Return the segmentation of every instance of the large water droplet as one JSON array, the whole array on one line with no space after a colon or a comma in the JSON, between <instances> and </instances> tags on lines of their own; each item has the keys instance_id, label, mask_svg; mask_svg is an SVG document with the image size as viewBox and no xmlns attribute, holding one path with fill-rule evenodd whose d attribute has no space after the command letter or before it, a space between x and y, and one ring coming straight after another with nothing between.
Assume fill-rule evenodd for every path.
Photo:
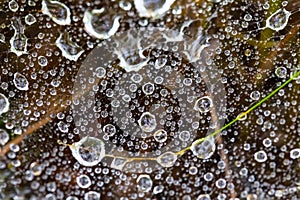
<instances>
[{"instance_id":1,"label":"large water droplet","mask_svg":"<svg viewBox=\"0 0 300 200\"><path fill-rule=\"evenodd\" d=\"M149 132L153 131L156 127L157 123L156 125L156 120L154 115L153 115L149 112L144 112L141 116L139 120L138 121L140 128L145 132Z\"/></svg>"},{"instance_id":2,"label":"large water droplet","mask_svg":"<svg viewBox=\"0 0 300 200\"><path fill-rule=\"evenodd\" d=\"M278 31L279 31L285 28L288 22L289 18L291 14L292 13L283 8L278 10L269 17L268 18L266 21L266 27L267 27L273 30Z\"/></svg>"},{"instance_id":3,"label":"large water droplet","mask_svg":"<svg viewBox=\"0 0 300 200\"><path fill-rule=\"evenodd\" d=\"M140 17L157 18L160 16L161 16L167 12L170 8L174 2L176 0L134 0L135 7L137 10Z\"/></svg>"},{"instance_id":4,"label":"large water droplet","mask_svg":"<svg viewBox=\"0 0 300 200\"><path fill-rule=\"evenodd\" d=\"M61 51L63 56L68 59L70 60L77 61L78 59L84 51L83 49L74 42L72 41L71 40L68 33L61 33L57 40L56 41L56 45Z\"/></svg>"},{"instance_id":5,"label":"large water droplet","mask_svg":"<svg viewBox=\"0 0 300 200\"><path fill-rule=\"evenodd\" d=\"M2 129L0 129L0 145L2 145L2 146L6 144L9 140L9 135L6 130Z\"/></svg>"},{"instance_id":6,"label":"large water droplet","mask_svg":"<svg viewBox=\"0 0 300 200\"><path fill-rule=\"evenodd\" d=\"M119 16L115 16L113 12L110 12L104 8L100 8L102 9L95 9L91 11L87 10L84 14L83 21L86 31L92 36L99 39L107 39L116 33L119 28L120 24L119 21L120 17Z\"/></svg>"},{"instance_id":7,"label":"large water droplet","mask_svg":"<svg viewBox=\"0 0 300 200\"><path fill-rule=\"evenodd\" d=\"M137 186L139 190L139 191L144 192L149 192L151 190L153 183L153 182L150 176L148 175L140 175L137 180Z\"/></svg>"},{"instance_id":8,"label":"large water droplet","mask_svg":"<svg viewBox=\"0 0 300 200\"><path fill-rule=\"evenodd\" d=\"M94 166L98 164L102 159L105 155L105 149L103 141L99 140L98 138L90 137L85 137L80 140L80 141L73 144L70 147L72 154L77 161L81 164L85 166Z\"/></svg>"},{"instance_id":9,"label":"large water droplet","mask_svg":"<svg viewBox=\"0 0 300 200\"><path fill-rule=\"evenodd\" d=\"M0 94L0 115L4 113L8 112L10 103L9 102L6 96L1 93Z\"/></svg>"},{"instance_id":10,"label":"large water droplet","mask_svg":"<svg viewBox=\"0 0 300 200\"><path fill-rule=\"evenodd\" d=\"M25 28L22 24L20 19L18 18L12 20L12 26L14 30L14 34L10 40L10 51L14 53L18 56L29 53L27 51L27 40L28 40L25 34L24 33Z\"/></svg>"},{"instance_id":11,"label":"large water droplet","mask_svg":"<svg viewBox=\"0 0 300 200\"><path fill-rule=\"evenodd\" d=\"M14 75L13 84L14 82L15 87L19 90L24 90L24 91L29 89L29 83L26 77L18 72L17 71Z\"/></svg>"},{"instance_id":12,"label":"large water droplet","mask_svg":"<svg viewBox=\"0 0 300 200\"><path fill-rule=\"evenodd\" d=\"M72 22L71 21L70 15L71 17L70 9L64 4L58 1L44 0L42 2L42 13L49 16L54 22L60 25L68 25Z\"/></svg>"},{"instance_id":13,"label":"large water droplet","mask_svg":"<svg viewBox=\"0 0 300 200\"><path fill-rule=\"evenodd\" d=\"M175 163L177 159L177 155L175 153L171 152L166 152L164 153L157 158L157 161L161 166L166 167L172 167Z\"/></svg>"},{"instance_id":14,"label":"large water droplet","mask_svg":"<svg viewBox=\"0 0 300 200\"><path fill-rule=\"evenodd\" d=\"M197 141L193 142L191 148L193 154L199 158L203 159L207 159L211 157L214 153L216 148L214 139L212 137L211 139L207 139L204 141L200 143Z\"/></svg>"}]
</instances>

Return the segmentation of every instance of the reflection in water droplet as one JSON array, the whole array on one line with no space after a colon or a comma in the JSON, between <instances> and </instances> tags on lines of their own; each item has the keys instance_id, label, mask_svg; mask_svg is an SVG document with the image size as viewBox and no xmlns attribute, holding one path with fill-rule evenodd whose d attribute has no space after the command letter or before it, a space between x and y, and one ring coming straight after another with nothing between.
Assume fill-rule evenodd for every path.
<instances>
[{"instance_id":1,"label":"reflection in water droplet","mask_svg":"<svg viewBox=\"0 0 300 200\"><path fill-rule=\"evenodd\" d=\"M278 10L269 17L268 18L266 21L266 27L267 27L275 31L279 31L285 28L288 22L289 18L291 14L292 13L283 8Z\"/></svg>"},{"instance_id":2,"label":"reflection in water droplet","mask_svg":"<svg viewBox=\"0 0 300 200\"><path fill-rule=\"evenodd\" d=\"M0 129L0 145L2 145L2 146L6 144L9 140L9 135L5 129ZM1 98L0 100L1 102Z\"/></svg>"},{"instance_id":3,"label":"reflection in water droplet","mask_svg":"<svg viewBox=\"0 0 300 200\"><path fill-rule=\"evenodd\" d=\"M177 159L177 155L175 153L171 152L166 152L164 153L157 158L157 161L161 166L166 167L172 167L175 163Z\"/></svg>"},{"instance_id":4,"label":"reflection in water droplet","mask_svg":"<svg viewBox=\"0 0 300 200\"><path fill-rule=\"evenodd\" d=\"M29 87L29 84L26 77L18 72L17 71L14 75L13 84L14 82L15 87L19 90L27 90L29 89L28 85Z\"/></svg>"},{"instance_id":5,"label":"reflection in water droplet","mask_svg":"<svg viewBox=\"0 0 300 200\"><path fill-rule=\"evenodd\" d=\"M176 0L150 0L152 1L146 0L134 0L135 7L137 10L140 17L157 18L160 16L161 16L167 12L170 8L174 2Z\"/></svg>"},{"instance_id":6,"label":"reflection in water droplet","mask_svg":"<svg viewBox=\"0 0 300 200\"><path fill-rule=\"evenodd\" d=\"M55 43L57 47L61 50L63 56L68 59L70 60L77 61L78 59L84 51L83 49L74 42L72 41L71 40L68 33L61 33L59 37L57 39Z\"/></svg>"},{"instance_id":7,"label":"reflection in water droplet","mask_svg":"<svg viewBox=\"0 0 300 200\"><path fill-rule=\"evenodd\" d=\"M14 34L12 38L10 40L10 51L14 53L18 56L29 53L27 51L27 40L28 40L24 33L25 28L22 24L20 19L18 18L14 18L12 22L12 26L14 30Z\"/></svg>"},{"instance_id":8,"label":"reflection in water droplet","mask_svg":"<svg viewBox=\"0 0 300 200\"><path fill-rule=\"evenodd\" d=\"M153 131L156 127L156 121L155 116L148 112L144 112L141 116L139 120L138 121L140 128L145 132L149 132Z\"/></svg>"},{"instance_id":9,"label":"reflection in water droplet","mask_svg":"<svg viewBox=\"0 0 300 200\"><path fill-rule=\"evenodd\" d=\"M70 9L64 4L58 1L44 0L42 2L42 13L49 16L54 22L60 25L67 25L71 24L71 17L70 19L71 14Z\"/></svg>"},{"instance_id":10,"label":"reflection in water droplet","mask_svg":"<svg viewBox=\"0 0 300 200\"><path fill-rule=\"evenodd\" d=\"M105 150L103 141L93 137L85 137L80 140L80 141L73 144L70 147L72 154L74 157L81 165L86 166L94 166L98 164L102 159L105 155Z\"/></svg>"},{"instance_id":11,"label":"reflection in water droplet","mask_svg":"<svg viewBox=\"0 0 300 200\"><path fill-rule=\"evenodd\" d=\"M211 98L207 96L206 96L204 97L203 97L197 100L195 103L194 109L200 111L202 113L209 112L211 107L213 106L213 104Z\"/></svg>"},{"instance_id":12,"label":"reflection in water droplet","mask_svg":"<svg viewBox=\"0 0 300 200\"><path fill-rule=\"evenodd\" d=\"M137 179L137 186L139 190L139 191L144 192L149 192L151 190L153 183L153 182L150 176L148 175L139 175L139 177Z\"/></svg>"},{"instance_id":13,"label":"reflection in water droplet","mask_svg":"<svg viewBox=\"0 0 300 200\"><path fill-rule=\"evenodd\" d=\"M80 188L87 188L91 186L91 182L90 178L86 175L81 175L77 177L76 180L77 183Z\"/></svg>"},{"instance_id":14,"label":"reflection in water droplet","mask_svg":"<svg viewBox=\"0 0 300 200\"><path fill-rule=\"evenodd\" d=\"M214 153L216 148L214 139L212 137L211 139L207 139L204 141L200 143L196 141L192 143L191 149L194 155L201 159L207 159L211 157Z\"/></svg>"},{"instance_id":15,"label":"reflection in water droplet","mask_svg":"<svg viewBox=\"0 0 300 200\"><path fill-rule=\"evenodd\" d=\"M95 191L90 191L86 193L85 192L84 199L85 200L100 200L100 193L99 193Z\"/></svg>"},{"instance_id":16,"label":"reflection in water droplet","mask_svg":"<svg viewBox=\"0 0 300 200\"><path fill-rule=\"evenodd\" d=\"M9 102L6 96L1 93L0 94L0 115L4 113L8 112L10 103Z\"/></svg>"},{"instance_id":17,"label":"reflection in water droplet","mask_svg":"<svg viewBox=\"0 0 300 200\"><path fill-rule=\"evenodd\" d=\"M256 161L262 163L260 162L265 162L267 159L267 155L265 151L264 150L260 150L262 151L259 151L254 154L254 157Z\"/></svg>"},{"instance_id":18,"label":"reflection in water droplet","mask_svg":"<svg viewBox=\"0 0 300 200\"><path fill-rule=\"evenodd\" d=\"M153 134L155 135L153 135L155 140L158 142L162 143L166 141L167 140L167 136L168 136L166 131L162 129L158 130Z\"/></svg>"},{"instance_id":19,"label":"reflection in water droplet","mask_svg":"<svg viewBox=\"0 0 300 200\"><path fill-rule=\"evenodd\" d=\"M119 22L120 18L119 16L114 16L114 12L110 12L104 8L100 8L102 9L96 9L91 11L87 10L84 14L83 21L87 33L96 38L101 39L107 39L113 35L118 31L120 24Z\"/></svg>"}]
</instances>

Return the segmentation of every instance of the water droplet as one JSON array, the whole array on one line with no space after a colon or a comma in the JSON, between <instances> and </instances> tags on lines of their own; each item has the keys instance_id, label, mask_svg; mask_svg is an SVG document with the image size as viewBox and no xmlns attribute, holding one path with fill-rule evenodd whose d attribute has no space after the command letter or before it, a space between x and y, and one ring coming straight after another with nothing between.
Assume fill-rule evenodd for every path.
<instances>
[{"instance_id":1,"label":"water droplet","mask_svg":"<svg viewBox=\"0 0 300 200\"><path fill-rule=\"evenodd\" d=\"M266 161L267 159L267 155L265 151L263 150L259 151L254 154L254 157L256 161L261 163Z\"/></svg>"},{"instance_id":2,"label":"water droplet","mask_svg":"<svg viewBox=\"0 0 300 200\"><path fill-rule=\"evenodd\" d=\"M151 190L153 183L153 182L150 176L148 175L139 175L139 177L137 179L137 186L139 190L139 191L144 192L149 192Z\"/></svg>"},{"instance_id":3,"label":"water droplet","mask_svg":"<svg viewBox=\"0 0 300 200\"><path fill-rule=\"evenodd\" d=\"M221 178L217 180L215 184L216 184L217 188L218 188L222 189L226 187L226 183L227 184L225 179Z\"/></svg>"},{"instance_id":4,"label":"water droplet","mask_svg":"<svg viewBox=\"0 0 300 200\"><path fill-rule=\"evenodd\" d=\"M114 158L112 162L111 167L115 169L122 170L125 165L126 165L127 161L127 160L123 158L119 158L118 157Z\"/></svg>"},{"instance_id":5,"label":"water droplet","mask_svg":"<svg viewBox=\"0 0 300 200\"><path fill-rule=\"evenodd\" d=\"M164 57L160 57L156 59L155 62L155 68L158 69L159 69L165 66L166 65L168 60L166 60L168 59Z\"/></svg>"},{"instance_id":6,"label":"water droplet","mask_svg":"<svg viewBox=\"0 0 300 200\"><path fill-rule=\"evenodd\" d=\"M120 8L121 8L126 11L129 11L132 7L131 3L130 2L121 0L119 3Z\"/></svg>"},{"instance_id":7,"label":"water droplet","mask_svg":"<svg viewBox=\"0 0 300 200\"><path fill-rule=\"evenodd\" d=\"M91 182L90 178L86 175L81 175L77 177L76 180L77 183L80 188L87 188L91 186Z\"/></svg>"},{"instance_id":8,"label":"water droplet","mask_svg":"<svg viewBox=\"0 0 300 200\"><path fill-rule=\"evenodd\" d=\"M106 135L110 137L114 135L116 133L116 129L114 125L110 124L108 124L103 127L103 131Z\"/></svg>"},{"instance_id":9,"label":"water droplet","mask_svg":"<svg viewBox=\"0 0 300 200\"><path fill-rule=\"evenodd\" d=\"M287 75L287 69L284 67L278 67L277 69L276 67L275 73L278 78L285 78Z\"/></svg>"},{"instance_id":10,"label":"water droplet","mask_svg":"<svg viewBox=\"0 0 300 200\"><path fill-rule=\"evenodd\" d=\"M161 193L164 189L164 186L162 185L157 185L159 186L155 186L153 189L153 194L157 194Z\"/></svg>"},{"instance_id":11,"label":"water droplet","mask_svg":"<svg viewBox=\"0 0 300 200\"><path fill-rule=\"evenodd\" d=\"M162 129L158 130L153 134L155 135L153 135L155 140L158 142L162 143L166 141L168 136L166 131Z\"/></svg>"},{"instance_id":12,"label":"water droplet","mask_svg":"<svg viewBox=\"0 0 300 200\"><path fill-rule=\"evenodd\" d=\"M6 96L1 93L0 94L0 115L4 113L8 112L10 104Z\"/></svg>"},{"instance_id":13,"label":"water droplet","mask_svg":"<svg viewBox=\"0 0 300 200\"><path fill-rule=\"evenodd\" d=\"M204 97L203 97L197 100L195 103L194 109L197 110L202 113L205 113L210 111L210 109L213 105L211 98L207 96L206 96Z\"/></svg>"},{"instance_id":14,"label":"water droplet","mask_svg":"<svg viewBox=\"0 0 300 200\"><path fill-rule=\"evenodd\" d=\"M146 95L150 95L153 94L153 93L155 89L154 84L150 83L146 83L142 86L142 90Z\"/></svg>"},{"instance_id":15,"label":"water droplet","mask_svg":"<svg viewBox=\"0 0 300 200\"><path fill-rule=\"evenodd\" d=\"M292 149L290 152L290 156L292 159L296 159L300 158L300 148L294 148L296 149Z\"/></svg>"},{"instance_id":16,"label":"water droplet","mask_svg":"<svg viewBox=\"0 0 300 200\"><path fill-rule=\"evenodd\" d=\"M191 136L190 132L188 131L182 131L179 135L179 139L183 141L189 141L189 140Z\"/></svg>"},{"instance_id":17,"label":"water droplet","mask_svg":"<svg viewBox=\"0 0 300 200\"><path fill-rule=\"evenodd\" d=\"M67 33L61 33L59 37L58 38L55 43L57 47L61 50L63 56L68 59L70 60L77 61L78 59L84 51L83 49L70 39L69 34Z\"/></svg>"},{"instance_id":18,"label":"water droplet","mask_svg":"<svg viewBox=\"0 0 300 200\"><path fill-rule=\"evenodd\" d=\"M200 194L197 198L197 200L211 200L210 195L208 194Z\"/></svg>"},{"instance_id":19,"label":"water droplet","mask_svg":"<svg viewBox=\"0 0 300 200\"><path fill-rule=\"evenodd\" d=\"M10 51L14 53L18 56L29 53L27 51L27 42L28 40L24 33L25 28L22 24L20 19L18 18L14 18L12 22L12 26L14 30L14 34L12 38L10 40Z\"/></svg>"},{"instance_id":20,"label":"water droplet","mask_svg":"<svg viewBox=\"0 0 300 200\"><path fill-rule=\"evenodd\" d=\"M86 193L85 192L84 199L85 200L100 200L100 193L99 193L95 191L90 191Z\"/></svg>"},{"instance_id":21,"label":"water droplet","mask_svg":"<svg viewBox=\"0 0 300 200\"><path fill-rule=\"evenodd\" d=\"M72 154L77 161L82 165L87 166L94 166L98 164L102 159L105 155L105 150L103 141L99 140L98 138L90 137L85 137L80 140L80 141L73 144L70 147Z\"/></svg>"},{"instance_id":22,"label":"water droplet","mask_svg":"<svg viewBox=\"0 0 300 200\"><path fill-rule=\"evenodd\" d=\"M266 21L266 27L267 27L275 31L279 31L283 29L284 29L288 22L289 18L291 14L292 13L288 11L284 8L278 10L269 17L268 18Z\"/></svg>"},{"instance_id":23,"label":"water droplet","mask_svg":"<svg viewBox=\"0 0 300 200\"><path fill-rule=\"evenodd\" d=\"M26 77L18 72L17 71L14 75L13 84L14 82L15 87L19 90L23 90L25 91L29 89L29 83Z\"/></svg>"},{"instance_id":24,"label":"water droplet","mask_svg":"<svg viewBox=\"0 0 300 200\"><path fill-rule=\"evenodd\" d=\"M258 91L252 91L250 95L250 97L251 99L256 101L259 100L260 96L260 92Z\"/></svg>"},{"instance_id":25,"label":"water droplet","mask_svg":"<svg viewBox=\"0 0 300 200\"><path fill-rule=\"evenodd\" d=\"M153 115L149 112L144 112L141 116L139 120L138 119L138 123L141 129L145 132L149 132L153 131L156 127L157 125L156 120L154 115Z\"/></svg>"},{"instance_id":26,"label":"water droplet","mask_svg":"<svg viewBox=\"0 0 300 200\"><path fill-rule=\"evenodd\" d=\"M102 67L97 67L99 68L96 68L95 72L97 77L100 78L101 78L105 77L106 73L106 69Z\"/></svg>"},{"instance_id":27,"label":"water droplet","mask_svg":"<svg viewBox=\"0 0 300 200\"><path fill-rule=\"evenodd\" d=\"M157 161L161 166L166 167L172 167L175 163L177 159L177 155L175 153L171 152L166 152L164 153L157 158Z\"/></svg>"},{"instance_id":28,"label":"water droplet","mask_svg":"<svg viewBox=\"0 0 300 200\"><path fill-rule=\"evenodd\" d=\"M29 14L25 16L25 22L27 25L31 25L35 23L36 22L36 18L31 14Z\"/></svg>"},{"instance_id":29,"label":"water droplet","mask_svg":"<svg viewBox=\"0 0 300 200\"><path fill-rule=\"evenodd\" d=\"M48 62L47 58L43 56L39 56L38 59L38 61L39 65L43 67L47 65L48 63Z\"/></svg>"},{"instance_id":30,"label":"water droplet","mask_svg":"<svg viewBox=\"0 0 300 200\"><path fill-rule=\"evenodd\" d=\"M16 12L17 11L19 7L18 3L14 0L11 0L9 3L9 8L12 12Z\"/></svg>"},{"instance_id":31,"label":"water droplet","mask_svg":"<svg viewBox=\"0 0 300 200\"><path fill-rule=\"evenodd\" d=\"M196 141L192 143L191 149L194 155L201 159L207 159L211 157L214 153L216 148L214 139L206 139L205 141L201 142L200 143Z\"/></svg>"},{"instance_id":32,"label":"water droplet","mask_svg":"<svg viewBox=\"0 0 300 200\"><path fill-rule=\"evenodd\" d=\"M60 121L60 123L59 121L57 125L59 129L62 133L67 133L69 129L68 127L70 126L62 121Z\"/></svg>"},{"instance_id":33,"label":"water droplet","mask_svg":"<svg viewBox=\"0 0 300 200\"><path fill-rule=\"evenodd\" d=\"M42 166L37 163L39 162L34 162L30 164L30 169L32 172L34 176L40 176L42 172Z\"/></svg>"},{"instance_id":34,"label":"water droplet","mask_svg":"<svg viewBox=\"0 0 300 200\"><path fill-rule=\"evenodd\" d=\"M70 9L64 4L58 1L44 0L42 2L42 13L49 16L54 22L60 25L67 25L71 24L71 17L70 19L71 14Z\"/></svg>"},{"instance_id":35,"label":"water droplet","mask_svg":"<svg viewBox=\"0 0 300 200\"><path fill-rule=\"evenodd\" d=\"M0 42L5 43L5 38L4 34L0 33Z\"/></svg>"},{"instance_id":36,"label":"water droplet","mask_svg":"<svg viewBox=\"0 0 300 200\"><path fill-rule=\"evenodd\" d=\"M4 146L9 140L10 136L9 138L9 135L5 129L0 129L0 145Z\"/></svg>"},{"instance_id":37,"label":"water droplet","mask_svg":"<svg viewBox=\"0 0 300 200\"><path fill-rule=\"evenodd\" d=\"M252 15L248 14L247 13L244 17L244 20L249 22L250 21L252 20Z\"/></svg>"},{"instance_id":38,"label":"water droplet","mask_svg":"<svg viewBox=\"0 0 300 200\"><path fill-rule=\"evenodd\" d=\"M160 16L161 16L167 12L170 8L174 2L176 0L150 0L152 1L146 0L134 0L135 7L137 10L140 17L157 18Z\"/></svg>"},{"instance_id":39,"label":"water droplet","mask_svg":"<svg viewBox=\"0 0 300 200\"><path fill-rule=\"evenodd\" d=\"M247 196L247 200L257 200L258 198L256 194L248 194Z\"/></svg>"},{"instance_id":40,"label":"water droplet","mask_svg":"<svg viewBox=\"0 0 300 200\"><path fill-rule=\"evenodd\" d=\"M77 197L73 196L69 196L65 199L68 200L79 200Z\"/></svg>"},{"instance_id":41,"label":"water droplet","mask_svg":"<svg viewBox=\"0 0 300 200\"><path fill-rule=\"evenodd\" d=\"M102 9L95 9L91 11L87 10L84 14L83 21L87 33L96 38L101 39L107 39L113 35L118 31L120 24L119 19L120 21L120 17L114 15L114 12L110 12L104 8L100 8Z\"/></svg>"}]
</instances>

